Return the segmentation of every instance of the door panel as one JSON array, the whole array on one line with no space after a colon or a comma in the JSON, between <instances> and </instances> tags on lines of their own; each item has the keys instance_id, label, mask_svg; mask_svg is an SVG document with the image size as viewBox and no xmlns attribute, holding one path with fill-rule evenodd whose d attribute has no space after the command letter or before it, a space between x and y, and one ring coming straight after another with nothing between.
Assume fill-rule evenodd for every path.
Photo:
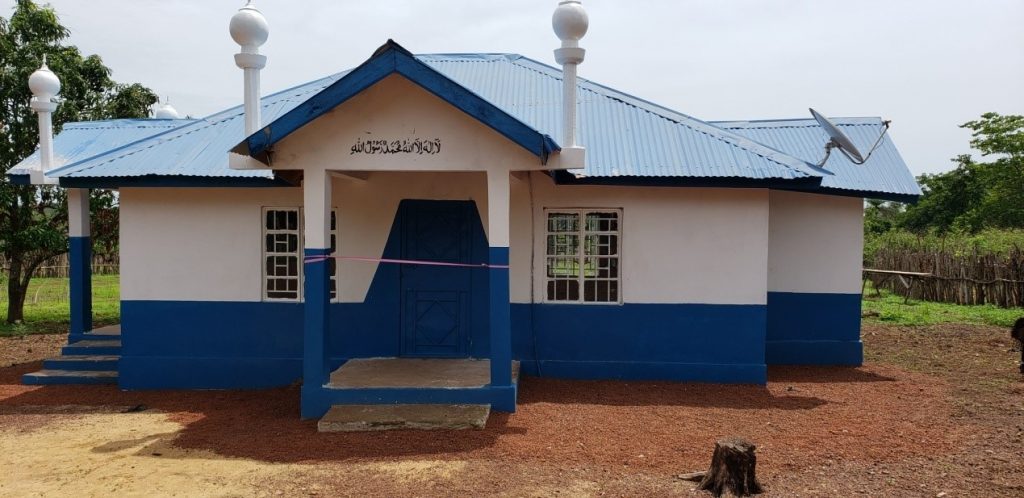
<instances>
[{"instance_id":1,"label":"door panel","mask_svg":"<svg viewBox=\"0 0 1024 498\"><path fill-rule=\"evenodd\" d=\"M402 293L402 354L408 356L453 357L465 356L469 348L472 287L472 268L403 264L401 269ZM471 246L470 203L462 201L407 201L402 203L403 215L403 259L447 263L471 263Z\"/></svg>"}]
</instances>

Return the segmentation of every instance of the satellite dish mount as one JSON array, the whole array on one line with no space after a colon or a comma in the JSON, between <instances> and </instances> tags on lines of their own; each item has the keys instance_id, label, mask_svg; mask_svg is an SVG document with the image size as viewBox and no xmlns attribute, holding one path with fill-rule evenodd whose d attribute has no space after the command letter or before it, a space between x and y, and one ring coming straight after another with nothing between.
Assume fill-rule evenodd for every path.
<instances>
[{"instance_id":1,"label":"satellite dish mount","mask_svg":"<svg viewBox=\"0 0 1024 498\"><path fill-rule=\"evenodd\" d=\"M818 164L819 167L823 166L829 158L833 149L837 149L841 152L853 163L859 165L864 164L881 144L890 124L890 120L883 121L883 129L880 135L869 151L867 155L863 155L848 136L844 133L830 120L810 107L810 113L830 139L825 146L825 156Z\"/></svg>"}]
</instances>

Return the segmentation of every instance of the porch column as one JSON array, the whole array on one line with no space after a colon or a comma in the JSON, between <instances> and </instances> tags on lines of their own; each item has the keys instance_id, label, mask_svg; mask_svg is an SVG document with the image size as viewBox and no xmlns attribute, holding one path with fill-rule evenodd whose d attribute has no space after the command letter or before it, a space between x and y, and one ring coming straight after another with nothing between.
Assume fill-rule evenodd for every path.
<instances>
[{"instance_id":1,"label":"porch column","mask_svg":"<svg viewBox=\"0 0 1024 498\"><path fill-rule=\"evenodd\" d=\"M92 329L91 249L89 196L89 189L73 188L67 190L69 238L70 316L69 344L84 338L84 334Z\"/></svg>"},{"instance_id":2,"label":"porch column","mask_svg":"<svg viewBox=\"0 0 1024 498\"><path fill-rule=\"evenodd\" d=\"M325 338L329 325L329 262L327 258L330 253L330 216L331 182L330 177L325 171L306 170L303 181L305 237L304 250L304 342L303 387L317 389L326 383L328 375Z\"/></svg>"},{"instance_id":3,"label":"porch column","mask_svg":"<svg viewBox=\"0 0 1024 498\"><path fill-rule=\"evenodd\" d=\"M492 405L495 410L511 412L515 411L515 389L512 383L511 371L512 367L510 313L509 252L509 242L510 190L508 171L487 172L488 194L488 228L490 276L489 280L490 352L490 385L493 392Z\"/></svg>"}]
</instances>

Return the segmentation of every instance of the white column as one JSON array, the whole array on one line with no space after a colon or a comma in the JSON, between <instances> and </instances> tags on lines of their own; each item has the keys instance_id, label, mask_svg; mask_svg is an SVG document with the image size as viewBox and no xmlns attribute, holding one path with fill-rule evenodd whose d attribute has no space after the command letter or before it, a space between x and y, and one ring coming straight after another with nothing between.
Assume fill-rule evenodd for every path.
<instances>
[{"instance_id":1,"label":"white column","mask_svg":"<svg viewBox=\"0 0 1024 498\"><path fill-rule=\"evenodd\" d=\"M489 273L489 303L490 373L491 405L496 411L515 412L516 388L512 383L511 316L509 271L509 247L510 183L508 171L489 171L487 175L488 191L488 203Z\"/></svg>"},{"instance_id":2,"label":"white column","mask_svg":"<svg viewBox=\"0 0 1024 498\"><path fill-rule=\"evenodd\" d=\"M304 252L304 348L302 413L304 418L321 416L323 407L317 404L318 393L328 378L328 352L326 348L326 337L330 330L329 311L330 294L328 273L330 250L329 227L330 216L331 182L330 176L323 170L305 170L303 183L305 235Z\"/></svg>"},{"instance_id":3,"label":"white column","mask_svg":"<svg viewBox=\"0 0 1024 498\"><path fill-rule=\"evenodd\" d=\"M69 232L69 237L89 237L91 228L90 221L90 200L89 189L75 188L68 188L67 192Z\"/></svg>"},{"instance_id":4,"label":"white column","mask_svg":"<svg viewBox=\"0 0 1024 498\"><path fill-rule=\"evenodd\" d=\"M45 172L53 168L53 144L52 113L57 109L57 104L48 100L44 101L33 98L30 104L31 108L37 113L38 119L38 127L40 162L39 169L30 171L30 177L31 183L37 185L47 183L44 176Z\"/></svg>"},{"instance_id":5,"label":"white column","mask_svg":"<svg viewBox=\"0 0 1024 498\"><path fill-rule=\"evenodd\" d=\"M303 184L305 227L305 249L330 249L330 216L331 194L331 177L327 172L320 170L305 170Z\"/></svg>"},{"instance_id":6,"label":"white column","mask_svg":"<svg viewBox=\"0 0 1024 498\"><path fill-rule=\"evenodd\" d=\"M85 338L92 327L91 248L90 225L90 193L88 189L74 188L67 190L69 241L69 283L70 305L69 344Z\"/></svg>"},{"instance_id":7,"label":"white column","mask_svg":"<svg viewBox=\"0 0 1024 498\"><path fill-rule=\"evenodd\" d=\"M488 238L490 247L509 247L510 187L509 172L505 171L487 172L488 198Z\"/></svg>"},{"instance_id":8,"label":"white column","mask_svg":"<svg viewBox=\"0 0 1024 498\"><path fill-rule=\"evenodd\" d=\"M260 80L260 70L265 68L267 57L259 54L243 52L235 55L235 61L237 66L243 69L244 91L245 133L247 137L258 131L261 125Z\"/></svg>"}]
</instances>

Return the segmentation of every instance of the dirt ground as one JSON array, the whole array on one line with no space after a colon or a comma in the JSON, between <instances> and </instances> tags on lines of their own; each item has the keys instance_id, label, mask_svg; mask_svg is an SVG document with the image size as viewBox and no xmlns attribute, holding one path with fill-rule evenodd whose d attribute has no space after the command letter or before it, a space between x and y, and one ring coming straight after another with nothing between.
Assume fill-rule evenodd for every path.
<instances>
[{"instance_id":1,"label":"dirt ground","mask_svg":"<svg viewBox=\"0 0 1024 498\"><path fill-rule=\"evenodd\" d=\"M0 337L0 368L34 361L59 355L60 347L66 344L68 336L61 334L42 334L40 335L29 335L9 337Z\"/></svg>"},{"instance_id":2,"label":"dirt ground","mask_svg":"<svg viewBox=\"0 0 1024 498\"><path fill-rule=\"evenodd\" d=\"M634 382L565 381L525 377L521 384L519 411L512 415L493 414L485 430L448 432L316 433L314 421L299 421L297 387L258 391L122 392L107 386L21 386L19 375L39 368L38 361L0 369L0 496L100 495L193 496L666 496L707 496L674 476L707 467L715 439L734 435L746 437L758 444L758 473L769 496L1024 496L1024 386L1006 329L961 325L906 328L866 325L863 332L868 362L864 368L771 368L768 387ZM27 343L1 339L0 366L26 359ZM32 347L35 358L55 354L61 340L19 339L41 341Z\"/></svg>"}]
</instances>

